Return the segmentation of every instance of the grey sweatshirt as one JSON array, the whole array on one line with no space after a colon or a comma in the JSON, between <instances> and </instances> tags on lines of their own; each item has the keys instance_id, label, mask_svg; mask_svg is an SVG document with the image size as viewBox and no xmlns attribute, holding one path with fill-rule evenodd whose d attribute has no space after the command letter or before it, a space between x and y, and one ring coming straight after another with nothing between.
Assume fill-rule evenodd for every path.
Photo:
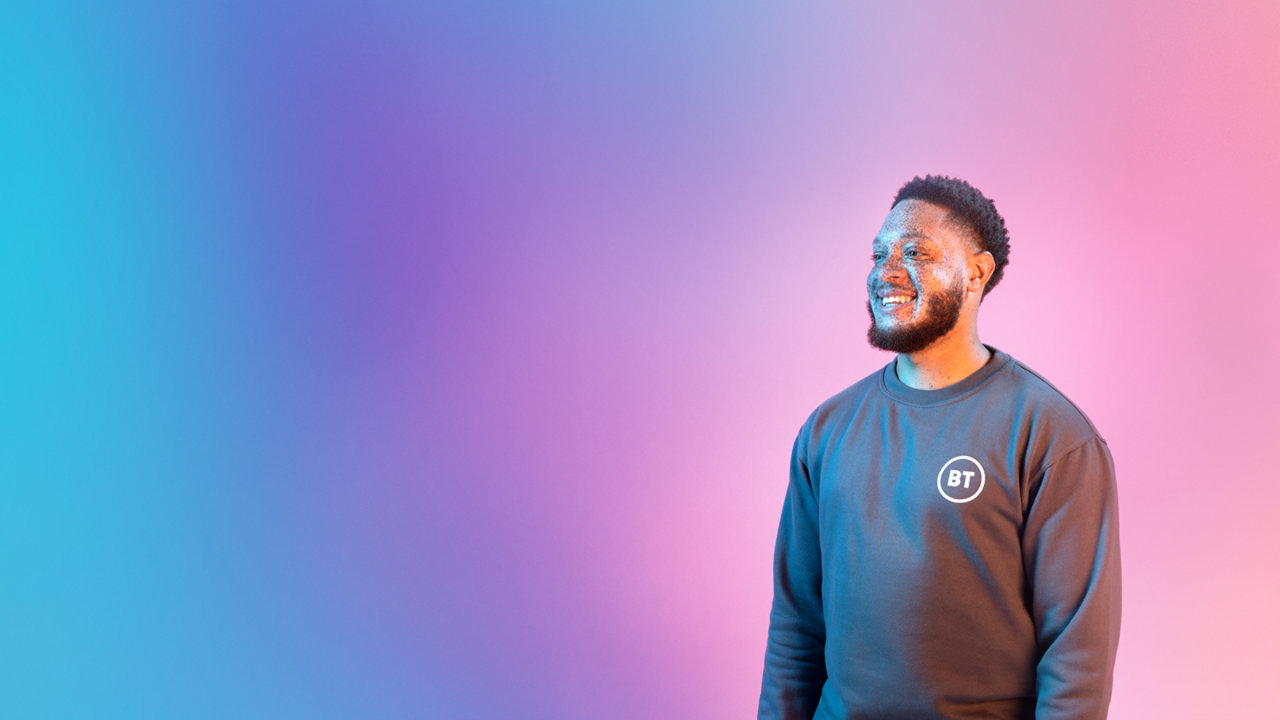
<instances>
[{"instance_id":1,"label":"grey sweatshirt","mask_svg":"<svg viewBox=\"0 0 1280 720\"><path fill-rule=\"evenodd\" d=\"M991 362L961 382L935 391L915 390L898 381L894 362L823 403L804 424L797 436L775 552L775 585L759 711L759 718L998 718L1105 718L1120 624L1120 564L1114 472L1108 448L1086 416L1048 382L1006 354L994 349Z\"/></svg>"}]
</instances>

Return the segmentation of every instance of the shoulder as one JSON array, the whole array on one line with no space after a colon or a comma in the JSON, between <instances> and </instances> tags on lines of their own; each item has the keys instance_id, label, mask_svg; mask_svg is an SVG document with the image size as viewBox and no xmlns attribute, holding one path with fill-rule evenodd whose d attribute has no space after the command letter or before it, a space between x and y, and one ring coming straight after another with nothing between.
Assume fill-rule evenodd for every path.
<instances>
[{"instance_id":1,"label":"shoulder","mask_svg":"<svg viewBox=\"0 0 1280 720\"><path fill-rule=\"evenodd\" d=\"M1017 359L1011 358L997 379L998 394L1005 395L1020 425L1024 426L1032 435L1053 436L1056 450L1061 453L1091 441L1105 442L1084 411L1042 375Z\"/></svg>"},{"instance_id":2,"label":"shoulder","mask_svg":"<svg viewBox=\"0 0 1280 720\"><path fill-rule=\"evenodd\" d=\"M851 414L868 401L881 396L881 377L884 371L882 367L822 402L810 415L805 425L806 428L824 427Z\"/></svg>"},{"instance_id":3,"label":"shoulder","mask_svg":"<svg viewBox=\"0 0 1280 720\"><path fill-rule=\"evenodd\" d=\"M882 367L820 403L810 414L801 427L797 437L797 446L808 446L812 440L822 445L822 439L846 431L855 418L870 404L883 400L884 396L881 386L881 377L884 371Z\"/></svg>"}]
</instances>

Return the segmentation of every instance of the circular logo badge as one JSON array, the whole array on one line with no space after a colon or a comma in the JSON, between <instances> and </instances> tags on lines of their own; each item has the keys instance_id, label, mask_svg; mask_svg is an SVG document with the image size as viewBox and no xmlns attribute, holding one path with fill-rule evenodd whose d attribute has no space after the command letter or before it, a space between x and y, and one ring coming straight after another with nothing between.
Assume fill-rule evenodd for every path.
<instances>
[{"instance_id":1,"label":"circular logo badge","mask_svg":"<svg viewBox=\"0 0 1280 720\"><path fill-rule=\"evenodd\" d=\"M985 485L985 470L977 460L969 456L957 456L948 461L939 472L937 480L938 489L944 498L954 503L966 503L972 501L981 493Z\"/></svg>"}]
</instances>

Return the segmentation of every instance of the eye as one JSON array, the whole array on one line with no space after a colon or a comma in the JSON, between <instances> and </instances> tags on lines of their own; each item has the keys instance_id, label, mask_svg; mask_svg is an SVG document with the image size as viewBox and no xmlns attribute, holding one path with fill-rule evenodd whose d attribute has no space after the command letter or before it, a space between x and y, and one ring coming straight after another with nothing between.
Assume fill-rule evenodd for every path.
<instances>
[{"instance_id":1,"label":"eye","mask_svg":"<svg viewBox=\"0 0 1280 720\"><path fill-rule=\"evenodd\" d=\"M912 247L908 247L903 250L903 256L906 258L916 258L919 254L916 248Z\"/></svg>"},{"instance_id":2,"label":"eye","mask_svg":"<svg viewBox=\"0 0 1280 720\"><path fill-rule=\"evenodd\" d=\"M885 254L881 252L873 252L871 256L872 261L877 263L881 261L885 258Z\"/></svg>"}]
</instances>

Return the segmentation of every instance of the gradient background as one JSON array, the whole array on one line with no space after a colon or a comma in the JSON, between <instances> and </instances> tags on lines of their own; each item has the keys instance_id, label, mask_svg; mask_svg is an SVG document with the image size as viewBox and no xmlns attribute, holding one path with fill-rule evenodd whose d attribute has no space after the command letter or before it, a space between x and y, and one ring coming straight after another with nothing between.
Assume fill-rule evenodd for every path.
<instances>
[{"instance_id":1,"label":"gradient background","mask_svg":"<svg viewBox=\"0 0 1280 720\"><path fill-rule=\"evenodd\" d=\"M3 4L0 19L0 717L19 718L735 718L754 716L770 601L772 547L794 432L816 404L889 360L864 345L867 250L897 187L917 172L961 175L998 201L1015 243L1007 279L983 307L983 338L1035 367L1084 407L1111 444L1120 476L1126 610L1112 718L1280 718L1280 476L1277 472L1280 250L1280 3L924 3L255 1Z\"/></svg>"}]
</instances>

